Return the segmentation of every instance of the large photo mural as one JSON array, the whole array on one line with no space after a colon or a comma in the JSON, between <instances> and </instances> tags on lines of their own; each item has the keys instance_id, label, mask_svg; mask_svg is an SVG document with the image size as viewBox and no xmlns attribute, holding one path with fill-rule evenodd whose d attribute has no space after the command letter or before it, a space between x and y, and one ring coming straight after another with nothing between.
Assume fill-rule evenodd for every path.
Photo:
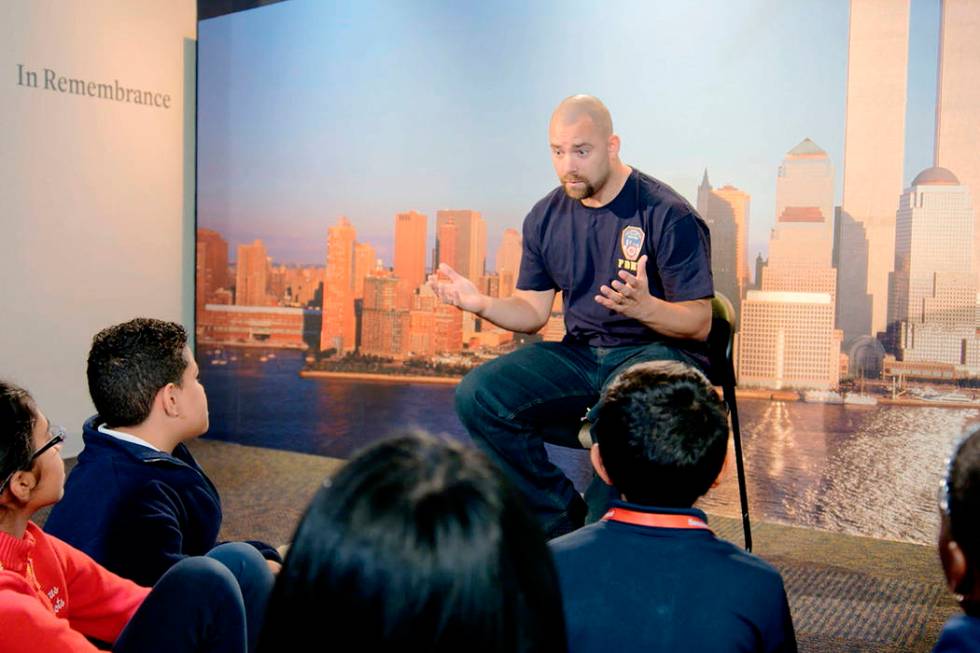
<instances>
[{"instance_id":1,"label":"large photo mural","mask_svg":"<svg viewBox=\"0 0 980 653\"><path fill-rule=\"evenodd\" d=\"M467 440L452 405L455 385L469 369L528 343L565 336L560 294L545 328L533 335L511 333L440 302L424 281L445 262L493 298L514 292L522 255L522 220L534 203L559 184L550 164L547 128L552 109L569 94L592 93L610 107L624 162L671 185L695 207L710 228L713 283L736 307L738 396L753 518L915 542L934 539L936 487L951 442L980 419L980 350L978 292L980 265L980 91L975 83L980 7L929 0L882 2L693 2L562 3L328 2L293 0L199 23L196 332L197 355L210 403L211 438L341 458L398 427L415 426ZM711 511L736 515L739 495L732 476L704 502ZM551 449L581 484L590 476L581 452Z\"/></svg>"}]
</instances>

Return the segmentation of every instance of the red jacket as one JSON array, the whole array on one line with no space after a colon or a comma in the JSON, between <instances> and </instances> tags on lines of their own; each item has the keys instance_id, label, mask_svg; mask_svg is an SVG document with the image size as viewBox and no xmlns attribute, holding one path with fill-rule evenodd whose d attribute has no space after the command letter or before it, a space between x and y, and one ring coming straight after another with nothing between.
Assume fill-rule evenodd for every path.
<instances>
[{"instance_id":1,"label":"red jacket","mask_svg":"<svg viewBox=\"0 0 980 653\"><path fill-rule=\"evenodd\" d=\"M43 531L30 521L24 536L19 540L0 531L0 653L35 653L39 651L98 651L85 636L113 643L151 590L109 572L83 553Z\"/></svg>"}]
</instances>

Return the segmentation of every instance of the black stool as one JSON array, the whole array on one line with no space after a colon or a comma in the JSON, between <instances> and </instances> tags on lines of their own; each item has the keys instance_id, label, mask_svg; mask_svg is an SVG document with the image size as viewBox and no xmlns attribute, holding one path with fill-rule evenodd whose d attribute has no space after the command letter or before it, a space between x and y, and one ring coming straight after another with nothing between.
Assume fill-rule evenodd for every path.
<instances>
[{"instance_id":1,"label":"black stool","mask_svg":"<svg viewBox=\"0 0 980 653\"><path fill-rule=\"evenodd\" d=\"M735 393L736 379L733 358L733 342L736 329L736 318L734 309L727 297L717 292L712 300L712 324L708 339L710 366L709 380L716 386L723 388L723 398L729 410L734 446L737 476L739 490L745 550L752 551L752 543L747 492L739 423Z\"/></svg>"}]
</instances>

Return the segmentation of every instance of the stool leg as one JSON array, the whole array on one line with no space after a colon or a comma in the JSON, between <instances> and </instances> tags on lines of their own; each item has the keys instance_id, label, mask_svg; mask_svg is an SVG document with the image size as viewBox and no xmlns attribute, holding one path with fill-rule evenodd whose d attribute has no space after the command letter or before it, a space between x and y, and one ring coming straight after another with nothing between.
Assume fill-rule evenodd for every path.
<instances>
[{"instance_id":1,"label":"stool leg","mask_svg":"<svg viewBox=\"0 0 980 653\"><path fill-rule=\"evenodd\" d=\"M724 384L723 389L725 400L729 407L735 453L737 477L739 489L745 548L748 552L752 550L752 541L747 492L739 423L734 385Z\"/></svg>"}]
</instances>

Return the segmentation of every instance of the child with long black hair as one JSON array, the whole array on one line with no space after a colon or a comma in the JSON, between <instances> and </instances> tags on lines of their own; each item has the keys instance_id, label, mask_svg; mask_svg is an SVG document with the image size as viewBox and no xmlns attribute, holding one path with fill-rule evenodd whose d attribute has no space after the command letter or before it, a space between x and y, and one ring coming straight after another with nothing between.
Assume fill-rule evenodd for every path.
<instances>
[{"instance_id":1,"label":"child with long black hair","mask_svg":"<svg viewBox=\"0 0 980 653\"><path fill-rule=\"evenodd\" d=\"M393 438L365 449L319 490L301 522L271 596L260 651L309 650L309 641L323 641L323 650L374 650L484 653L562 652L566 650L562 606L554 567L541 530L504 479L480 452L420 434Z\"/></svg>"}]
</instances>

